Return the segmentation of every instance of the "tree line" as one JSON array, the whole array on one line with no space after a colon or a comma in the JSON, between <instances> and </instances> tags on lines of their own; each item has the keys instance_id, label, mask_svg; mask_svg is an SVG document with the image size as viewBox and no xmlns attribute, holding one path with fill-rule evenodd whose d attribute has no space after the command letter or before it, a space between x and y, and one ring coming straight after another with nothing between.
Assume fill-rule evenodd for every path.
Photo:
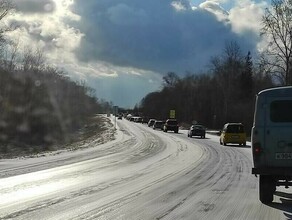
<instances>
[{"instance_id":1,"label":"tree line","mask_svg":"<svg viewBox=\"0 0 292 220\"><path fill-rule=\"evenodd\" d=\"M210 128L218 129L222 128L223 124L229 122L242 122L246 127L247 134L252 128L254 107L256 95L261 90L277 86L292 85L292 2L288 0L273 0L271 7L266 9L262 19L262 25L261 36L267 40L269 46L255 59L253 59L250 52L244 55L237 43L233 41L227 42L221 55L211 58L210 65L206 72L199 74L194 74L188 73L183 77L179 77L175 72L168 72L163 78L162 90L147 94L138 105L136 105L134 111L147 117L162 119L169 117L170 110L175 110L177 119L181 122L185 122L186 124L201 123Z\"/></svg>"},{"instance_id":2,"label":"tree line","mask_svg":"<svg viewBox=\"0 0 292 220\"><path fill-rule=\"evenodd\" d=\"M172 72L167 73L163 78L163 88L159 91L148 94L142 100L138 107L136 105L136 111L141 113L146 116L161 119L169 118L169 110L176 110L176 118L181 122L185 122L186 124L199 123L203 124L209 128L213 128L217 129L222 127L225 122L243 122L247 128L251 128L253 119L253 111L255 99L255 94L260 90L274 86L271 75L265 74L260 68L253 65L251 54L248 52L246 56L242 56L239 47L235 42L231 42L226 47L223 56L214 57L211 62L210 69L207 73L197 74L188 74L184 77L180 77L176 74Z\"/></svg>"},{"instance_id":3,"label":"tree line","mask_svg":"<svg viewBox=\"0 0 292 220\"><path fill-rule=\"evenodd\" d=\"M37 49L27 49L23 52L20 51L17 42L13 42L5 38L5 30L3 29L0 34L0 154L4 155L8 155L13 152L17 154L22 153L31 153L48 150L52 145L68 143L79 129L83 128L91 117L98 113L106 113L112 108L111 104L103 100L99 100L95 95L95 91L84 83L71 80L66 72L60 70L47 64L44 56L41 50ZM0 20L5 17L12 8L8 1L0 1Z\"/></svg>"},{"instance_id":4,"label":"tree line","mask_svg":"<svg viewBox=\"0 0 292 220\"><path fill-rule=\"evenodd\" d=\"M61 143L66 143L71 140L72 135L88 123L88 119L98 113L106 113L112 108L111 104L96 97L93 89L89 87L83 82L76 82L71 80L64 72L54 68L48 67L39 69L32 65L28 69L23 65L13 70L6 69L0 65L0 152L5 153L12 151L31 151L33 145L34 151L40 151L47 150L52 144Z\"/></svg>"}]
</instances>

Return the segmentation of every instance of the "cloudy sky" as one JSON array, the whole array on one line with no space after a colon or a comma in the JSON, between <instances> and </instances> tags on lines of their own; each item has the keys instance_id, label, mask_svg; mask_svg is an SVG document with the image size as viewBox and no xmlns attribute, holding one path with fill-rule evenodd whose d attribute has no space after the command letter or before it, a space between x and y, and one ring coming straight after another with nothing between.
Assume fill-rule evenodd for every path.
<instances>
[{"instance_id":1,"label":"cloudy sky","mask_svg":"<svg viewBox=\"0 0 292 220\"><path fill-rule=\"evenodd\" d=\"M84 80L90 86L96 90L97 97L111 101L116 105L124 107L132 107L137 103L148 93L160 89L162 76L171 70L182 76L187 72L198 73L206 69L211 57L220 54L228 41L236 41L240 46L243 52L251 51L255 55L261 44L259 33L263 11L268 5L270 1L254 0L155 0L13 0L17 10L5 20L6 24L17 29L9 34L10 39L15 39L24 49L28 46L43 49L48 62L67 71L74 80Z\"/></svg>"}]
</instances>

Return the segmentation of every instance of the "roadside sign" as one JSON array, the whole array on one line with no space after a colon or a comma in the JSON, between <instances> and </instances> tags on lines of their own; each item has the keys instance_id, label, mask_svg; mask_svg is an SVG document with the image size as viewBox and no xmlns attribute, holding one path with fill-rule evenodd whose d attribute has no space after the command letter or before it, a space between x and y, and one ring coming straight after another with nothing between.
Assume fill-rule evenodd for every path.
<instances>
[{"instance_id":1,"label":"roadside sign","mask_svg":"<svg viewBox=\"0 0 292 220\"><path fill-rule=\"evenodd\" d=\"M175 110L170 110L170 118L173 118L174 120L175 116Z\"/></svg>"}]
</instances>

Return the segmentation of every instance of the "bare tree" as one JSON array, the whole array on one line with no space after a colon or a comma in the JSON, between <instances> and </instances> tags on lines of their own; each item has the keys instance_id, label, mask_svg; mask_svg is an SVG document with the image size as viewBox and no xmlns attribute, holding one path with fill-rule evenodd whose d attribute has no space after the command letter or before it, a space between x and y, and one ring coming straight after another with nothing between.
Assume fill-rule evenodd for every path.
<instances>
[{"instance_id":1,"label":"bare tree","mask_svg":"<svg viewBox=\"0 0 292 220\"><path fill-rule=\"evenodd\" d=\"M6 33L11 30L10 28L6 26L3 22L4 18L12 12L14 7L10 0L0 0L0 55L1 59L5 60L6 51L7 39L5 39L5 33Z\"/></svg>"},{"instance_id":2,"label":"bare tree","mask_svg":"<svg viewBox=\"0 0 292 220\"><path fill-rule=\"evenodd\" d=\"M164 76L163 77L164 85L167 87L173 87L179 82L179 78L177 74L173 72L169 72Z\"/></svg>"},{"instance_id":3,"label":"bare tree","mask_svg":"<svg viewBox=\"0 0 292 220\"><path fill-rule=\"evenodd\" d=\"M239 62L241 61L242 57L241 51L240 47L236 41L229 41L225 42L224 54L226 58L227 61L232 63Z\"/></svg>"},{"instance_id":4,"label":"bare tree","mask_svg":"<svg viewBox=\"0 0 292 220\"><path fill-rule=\"evenodd\" d=\"M215 74L215 79L217 82L218 92L222 94L221 101L222 105L222 109L224 109L223 115L227 120L233 102L237 95L241 91L238 88L241 75L243 68L244 57L242 55L241 50L238 44L234 41L230 41L225 43L224 51L221 57L216 57L211 60L211 65L213 65L212 70Z\"/></svg>"},{"instance_id":5,"label":"bare tree","mask_svg":"<svg viewBox=\"0 0 292 220\"><path fill-rule=\"evenodd\" d=\"M287 85L292 85L292 48L292 0L272 0L272 7L267 9L264 15L262 20L263 24L262 33L268 37L269 42L269 46L266 52L270 58L268 62L272 66L274 71L281 80Z\"/></svg>"},{"instance_id":6,"label":"bare tree","mask_svg":"<svg viewBox=\"0 0 292 220\"><path fill-rule=\"evenodd\" d=\"M0 21L2 21L9 13L13 11L14 7L14 6L11 1L12 0L0 0ZM9 28L8 28L4 25L0 25L0 43L3 44L1 43L5 42L4 35L8 30L9 32Z\"/></svg>"},{"instance_id":7,"label":"bare tree","mask_svg":"<svg viewBox=\"0 0 292 220\"><path fill-rule=\"evenodd\" d=\"M17 60L19 56L19 39L15 41L7 41L7 43L3 49L4 49L3 52L4 53L2 57L3 57L3 60L1 60L1 64L5 70L10 71L15 71L13 70L17 69Z\"/></svg>"},{"instance_id":8,"label":"bare tree","mask_svg":"<svg viewBox=\"0 0 292 220\"><path fill-rule=\"evenodd\" d=\"M45 69L45 58L42 49L38 48L33 51L32 49L27 47L25 50L23 57L22 64L23 62L23 70L26 71L30 71L37 72Z\"/></svg>"},{"instance_id":9,"label":"bare tree","mask_svg":"<svg viewBox=\"0 0 292 220\"><path fill-rule=\"evenodd\" d=\"M1 20L8 15L8 14L14 7L12 3L11 4L11 0L1 0L0 3L0 20Z\"/></svg>"}]
</instances>

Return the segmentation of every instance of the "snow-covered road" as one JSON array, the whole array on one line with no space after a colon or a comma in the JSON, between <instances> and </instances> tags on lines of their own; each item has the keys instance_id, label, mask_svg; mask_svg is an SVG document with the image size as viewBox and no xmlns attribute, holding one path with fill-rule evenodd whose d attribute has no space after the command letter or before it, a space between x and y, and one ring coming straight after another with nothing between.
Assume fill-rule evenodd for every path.
<instances>
[{"instance_id":1,"label":"snow-covered road","mask_svg":"<svg viewBox=\"0 0 292 220\"><path fill-rule=\"evenodd\" d=\"M217 219L292 219L292 189L279 188L272 204L268 206L258 202L258 179L251 174L252 161L250 149L236 146L220 146L217 136L207 135L207 139L188 138L185 131L181 131L177 134L170 132L166 133L152 129L144 125L118 119L118 129L117 139L102 145L84 150L40 158L35 158L18 162L6 160L2 161L0 173L0 219L128 219Z\"/></svg>"}]
</instances>

